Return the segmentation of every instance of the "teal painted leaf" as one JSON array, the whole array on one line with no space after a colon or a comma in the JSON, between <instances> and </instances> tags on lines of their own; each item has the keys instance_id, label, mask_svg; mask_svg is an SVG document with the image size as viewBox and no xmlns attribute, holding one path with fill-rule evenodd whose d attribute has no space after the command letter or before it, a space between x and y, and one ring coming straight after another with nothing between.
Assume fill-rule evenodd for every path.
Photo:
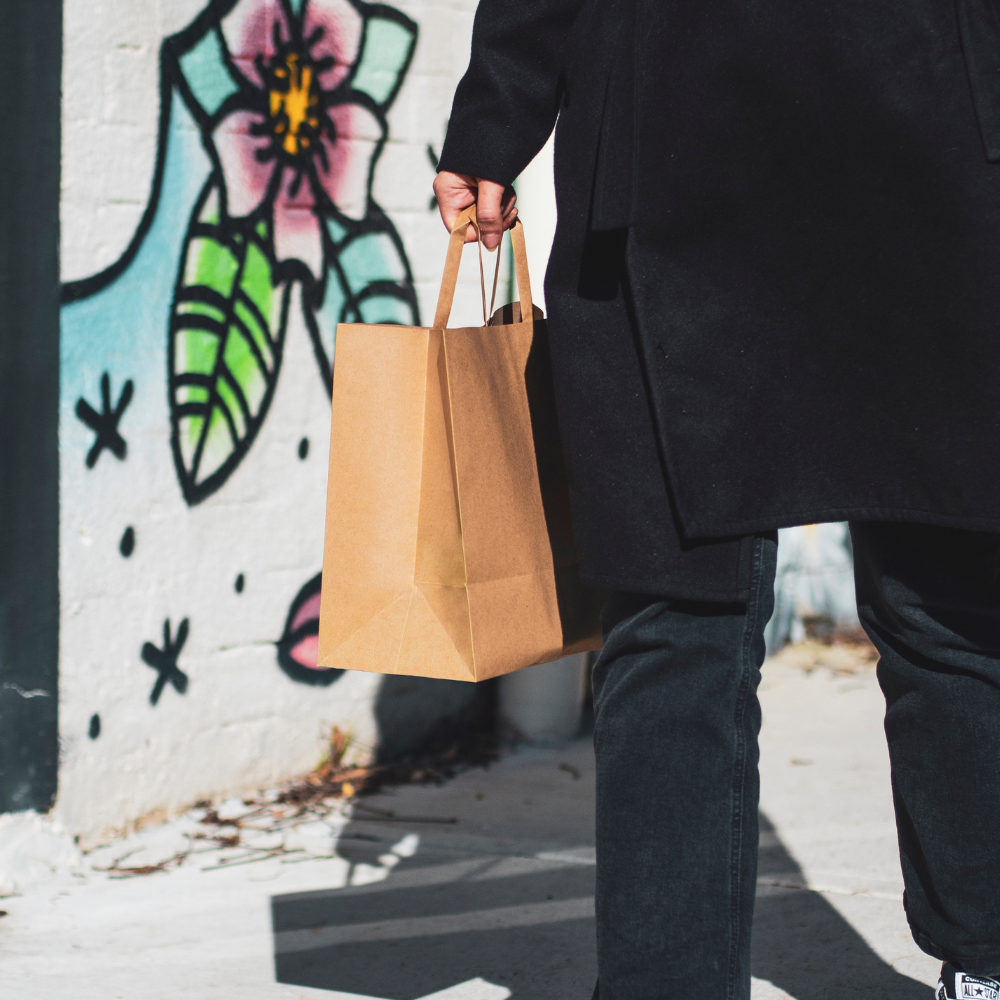
<instances>
[{"instance_id":1,"label":"teal painted leaf","mask_svg":"<svg viewBox=\"0 0 1000 1000\"><path fill-rule=\"evenodd\" d=\"M376 105L387 107L394 99L410 61L416 41L417 25L399 12L384 7L380 12L367 19L363 45L351 85L354 90L367 94Z\"/></svg>"},{"instance_id":2,"label":"teal painted leaf","mask_svg":"<svg viewBox=\"0 0 1000 1000\"><path fill-rule=\"evenodd\" d=\"M329 266L322 299L315 308L305 308L305 315L313 342L314 350L325 383L330 388L337 324L345 323L420 325L420 317L411 271L401 240L391 220L378 206L372 203L370 214L363 223L349 232L335 219L326 219L326 229L329 240L327 255Z\"/></svg>"},{"instance_id":3,"label":"teal painted leaf","mask_svg":"<svg viewBox=\"0 0 1000 1000\"><path fill-rule=\"evenodd\" d=\"M225 482L248 451L267 413L280 367L287 317L289 287L276 283L268 222L239 220L224 222L220 219L218 181L213 177L207 184L189 225L170 324L169 369L173 457L184 497L190 505L200 502Z\"/></svg>"},{"instance_id":4,"label":"teal painted leaf","mask_svg":"<svg viewBox=\"0 0 1000 1000\"><path fill-rule=\"evenodd\" d=\"M193 97L205 112L211 115L216 113L226 99L238 91L238 87L226 67L222 44L216 28L207 31L198 43L179 57L179 65Z\"/></svg>"}]
</instances>

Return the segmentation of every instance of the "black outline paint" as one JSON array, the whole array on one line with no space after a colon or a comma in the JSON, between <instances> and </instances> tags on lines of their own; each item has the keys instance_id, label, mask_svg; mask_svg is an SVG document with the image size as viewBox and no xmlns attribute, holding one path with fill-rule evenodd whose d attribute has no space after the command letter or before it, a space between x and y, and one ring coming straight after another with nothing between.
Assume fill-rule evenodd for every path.
<instances>
[{"instance_id":1,"label":"black outline paint","mask_svg":"<svg viewBox=\"0 0 1000 1000\"><path fill-rule=\"evenodd\" d=\"M426 152L431 166L436 174L438 171L439 157L434 149L433 144L428 143L426 147ZM438 201L436 194L432 194L429 200L429 211L433 211L438 208Z\"/></svg>"}]
</instances>

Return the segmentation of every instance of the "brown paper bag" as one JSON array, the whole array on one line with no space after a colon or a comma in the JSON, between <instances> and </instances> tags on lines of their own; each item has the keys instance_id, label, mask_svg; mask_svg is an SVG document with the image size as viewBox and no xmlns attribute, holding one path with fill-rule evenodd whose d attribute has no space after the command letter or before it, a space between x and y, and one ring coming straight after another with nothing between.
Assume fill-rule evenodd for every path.
<instances>
[{"instance_id":1,"label":"brown paper bag","mask_svg":"<svg viewBox=\"0 0 1000 1000\"><path fill-rule=\"evenodd\" d=\"M318 661L321 666L476 681L600 646L599 611L602 595L580 584L570 516L567 483L557 429L542 311L533 308L521 225L510 230L520 302L499 309L489 326L447 330L467 227L475 224L475 206L463 212L451 237L433 329L383 325L339 324L332 401L332 425Z\"/></svg>"}]
</instances>

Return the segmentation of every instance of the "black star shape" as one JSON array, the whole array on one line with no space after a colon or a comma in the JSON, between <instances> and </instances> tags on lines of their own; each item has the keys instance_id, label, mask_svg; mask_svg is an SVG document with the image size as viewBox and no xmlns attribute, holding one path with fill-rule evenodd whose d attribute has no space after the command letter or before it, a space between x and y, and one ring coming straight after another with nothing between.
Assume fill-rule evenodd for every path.
<instances>
[{"instance_id":1,"label":"black star shape","mask_svg":"<svg viewBox=\"0 0 1000 1000\"><path fill-rule=\"evenodd\" d=\"M82 396L77 402L75 411L78 418L96 433L96 438L86 457L86 465L89 469L94 467L103 450L107 448L120 460L124 460L127 450L127 443L118 430L118 425L125 410L132 399L134 388L131 378L125 382L117 402L112 409L110 398L110 375L105 371L101 379L102 410L99 414Z\"/></svg>"},{"instance_id":2,"label":"black star shape","mask_svg":"<svg viewBox=\"0 0 1000 1000\"><path fill-rule=\"evenodd\" d=\"M189 634L189 621L186 617L180 622L175 639L171 639L171 628L169 618L164 621L163 630L163 649L158 648L148 641L144 644L141 651L142 658L146 664L158 671L159 675L150 694L150 704L156 705L167 683L171 683L179 694L185 694L188 684L188 676L177 667L177 660Z\"/></svg>"}]
</instances>

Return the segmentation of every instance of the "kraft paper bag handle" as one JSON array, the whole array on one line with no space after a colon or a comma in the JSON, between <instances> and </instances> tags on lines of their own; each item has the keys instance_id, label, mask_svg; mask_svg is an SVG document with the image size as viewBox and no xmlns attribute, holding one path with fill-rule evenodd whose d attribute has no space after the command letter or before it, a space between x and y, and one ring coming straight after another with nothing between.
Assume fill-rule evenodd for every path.
<instances>
[{"instance_id":1,"label":"kraft paper bag handle","mask_svg":"<svg viewBox=\"0 0 1000 1000\"><path fill-rule=\"evenodd\" d=\"M485 281L483 271L481 234L476 218L476 205L471 205L461 213L451 234L433 326L436 330L446 328L450 317L465 238L469 225L475 228L479 243L482 299L484 312L484 325L488 324L489 318L486 313ZM528 321L533 315L530 283L523 232L520 220L516 220L510 230L516 278L519 290L522 322ZM500 260L498 256L493 285L491 312L495 298Z\"/></svg>"}]
</instances>

